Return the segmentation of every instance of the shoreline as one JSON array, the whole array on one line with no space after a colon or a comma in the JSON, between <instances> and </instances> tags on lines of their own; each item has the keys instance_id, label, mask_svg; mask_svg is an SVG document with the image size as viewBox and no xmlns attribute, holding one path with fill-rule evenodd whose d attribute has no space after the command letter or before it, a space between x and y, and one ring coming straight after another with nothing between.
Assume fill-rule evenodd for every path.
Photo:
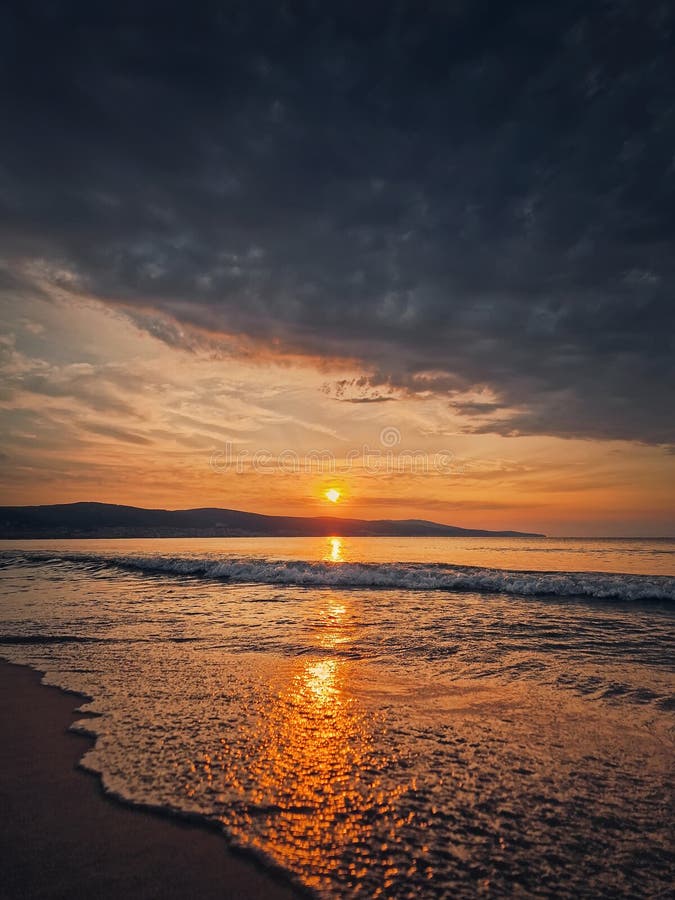
<instances>
[{"instance_id":1,"label":"shoreline","mask_svg":"<svg viewBox=\"0 0 675 900\"><path fill-rule=\"evenodd\" d=\"M41 683L42 672L0 658L0 719L5 726L0 748L0 798L5 812L0 819L0 900L75 898L117 899L121 896L138 900L195 897L206 900L291 900L309 895L284 881L282 874L229 847L224 836L207 825L134 805L104 794L99 777L79 766L80 758L94 742L94 737L68 730L75 719L87 717L73 712L87 698Z\"/></svg>"}]
</instances>

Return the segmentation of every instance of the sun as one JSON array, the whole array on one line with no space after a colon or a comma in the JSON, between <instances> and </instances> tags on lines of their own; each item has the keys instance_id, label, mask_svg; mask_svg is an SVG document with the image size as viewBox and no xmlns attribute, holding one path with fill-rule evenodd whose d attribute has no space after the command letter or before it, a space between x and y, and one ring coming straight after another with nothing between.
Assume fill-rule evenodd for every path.
<instances>
[{"instance_id":1,"label":"sun","mask_svg":"<svg viewBox=\"0 0 675 900\"><path fill-rule=\"evenodd\" d=\"M330 488L324 492L324 496L332 503L337 503L341 496L341 492L335 488Z\"/></svg>"}]
</instances>

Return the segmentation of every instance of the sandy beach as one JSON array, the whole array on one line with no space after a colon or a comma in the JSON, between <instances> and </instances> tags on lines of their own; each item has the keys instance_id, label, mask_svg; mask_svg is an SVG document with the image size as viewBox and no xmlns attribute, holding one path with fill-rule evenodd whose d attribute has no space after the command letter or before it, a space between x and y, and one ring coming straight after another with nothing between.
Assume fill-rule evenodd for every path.
<instances>
[{"instance_id":1,"label":"sandy beach","mask_svg":"<svg viewBox=\"0 0 675 900\"><path fill-rule=\"evenodd\" d=\"M252 862L232 853L221 836L198 826L131 809L104 796L97 778L77 768L78 761L92 740L66 731L82 698L40 684L40 675L35 671L0 661L0 718L4 726L0 750L0 803L4 812L0 818L0 896L5 900L24 898L186 898L265 898L283 900L301 895Z\"/></svg>"}]
</instances>

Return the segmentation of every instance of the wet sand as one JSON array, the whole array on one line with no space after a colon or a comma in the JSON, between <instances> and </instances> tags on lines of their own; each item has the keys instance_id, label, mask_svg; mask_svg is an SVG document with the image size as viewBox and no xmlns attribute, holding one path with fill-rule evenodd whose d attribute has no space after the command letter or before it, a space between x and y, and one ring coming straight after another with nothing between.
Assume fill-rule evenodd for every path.
<instances>
[{"instance_id":1,"label":"wet sand","mask_svg":"<svg viewBox=\"0 0 675 900\"><path fill-rule=\"evenodd\" d=\"M72 898L181 898L290 900L302 895L253 862L230 851L223 837L197 825L130 808L105 796L97 778L76 767L92 739L66 731L83 699L40 684L39 673L0 660L0 810L0 899L5 900Z\"/></svg>"}]
</instances>

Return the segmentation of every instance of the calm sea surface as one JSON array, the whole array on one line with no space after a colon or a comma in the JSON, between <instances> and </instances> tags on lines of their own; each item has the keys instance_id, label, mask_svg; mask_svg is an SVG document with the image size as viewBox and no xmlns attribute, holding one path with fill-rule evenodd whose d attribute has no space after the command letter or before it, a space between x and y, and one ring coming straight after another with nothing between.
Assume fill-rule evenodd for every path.
<instances>
[{"instance_id":1,"label":"calm sea surface","mask_svg":"<svg viewBox=\"0 0 675 900\"><path fill-rule=\"evenodd\" d=\"M436 898L511 897L666 897L673 881L673 753L675 745L675 542L671 540L351 539L136 540L4 543L0 545L0 655L45 670L47 681L91 696L84 709L101 714L80 724L98 737L83 763L101 775L106 790L135 802L219 822L226 838L287 871L297 881L324 897Z\"/></svg>"}]
</instances>

